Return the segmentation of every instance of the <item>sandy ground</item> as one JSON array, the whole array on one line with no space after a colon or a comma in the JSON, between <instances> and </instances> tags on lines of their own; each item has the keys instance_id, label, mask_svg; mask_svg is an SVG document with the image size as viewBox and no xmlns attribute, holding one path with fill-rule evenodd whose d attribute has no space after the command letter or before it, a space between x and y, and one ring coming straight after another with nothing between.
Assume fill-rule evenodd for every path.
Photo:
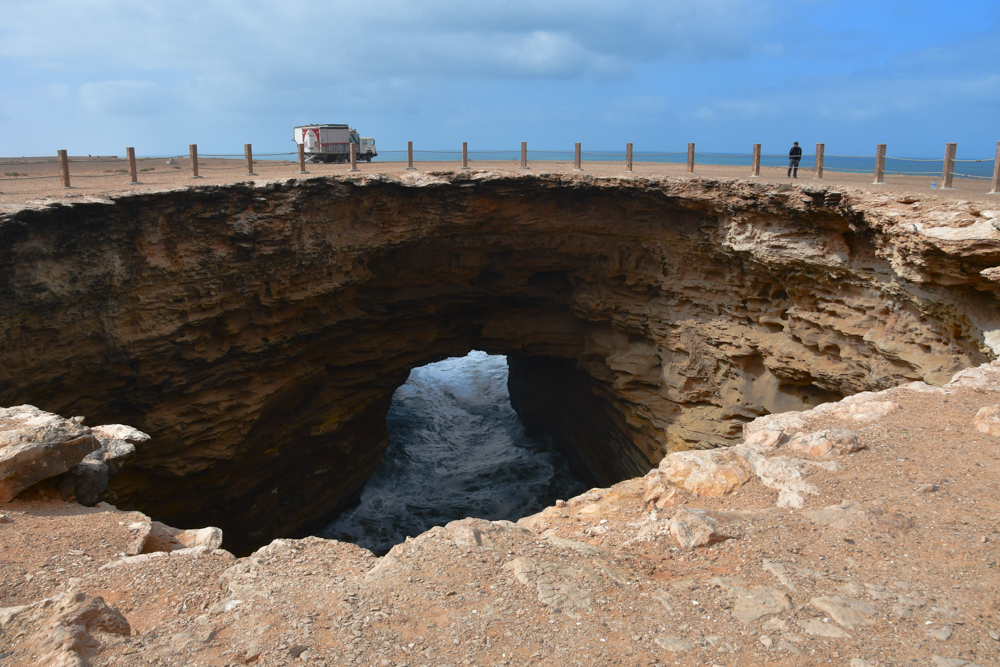
<instances>
[{"instance_id":1,"label":"sandy ground","mask_svg":"<svg viewBox=\"0 0 1000 667\"><path fill-rule=\"evenodd\" d=\"M199 179L191 179L190 158L175 158L176 165L167 164L167 159L140 159L137 163L139 184L130 184L126 159L108 158L70 157L71 189L61 188L58 163L52 158L0 158L0 211L41 203L40 199L71 200L84 197L105 197L133 192L151 192L169 189L252 181L257 182L352 174L349 164L306 164L308 175L301 175L296 161L255 161L253 176L248 176L245 160L239 159L199 158ZM931 177L886 175L884 185L873 185L873 174L852 174L825 172L823 179L814 179L812 171L801 169L798 179L787 178L785 169L763 167L757 180L764 183L791 183L799 185L818 185L881 193L919 194L923 198L935 197L943 201L977 201L991 204L1000 201L1000 195L989 193L991 181L956 177L953 189L930 189ZM613 177L659 177L741 179L751 179L749 167L696 165L695 174L686 173L686 165L635 162L633 172L626 172L624 162L584 162L580 176ZM358 171L363 174L401 174L407 171L407 162L358 163ZM572 161L530 161L527 173L574 173ZM470 168L477 171L496 170L522 173L519 160L470 161ZM461 169L461 161L451 162L415 162L415 169L424 172L453 172Z\"/></svg>"}]
</instances>

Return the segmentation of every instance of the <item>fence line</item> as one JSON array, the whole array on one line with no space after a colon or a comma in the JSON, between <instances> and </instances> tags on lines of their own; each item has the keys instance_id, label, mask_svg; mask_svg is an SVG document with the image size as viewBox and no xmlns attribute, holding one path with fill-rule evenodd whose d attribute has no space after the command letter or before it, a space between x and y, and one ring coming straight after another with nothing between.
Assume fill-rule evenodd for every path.
<instances>
[{"instance_id":1,"label":"fence line","mask_svg":"<svg viewBox=\"0 0 1000 667\"><path fill-rule=\"evenodd\" d=\"M967 169L957 170L956 164L972 165L993 163L991 194L1000 190L1000 141L994 158L957 158L957 144L947 142L943 158L912 158L887 155L885 144L878 144L875 155L841 155L825 152L825 144L816 144L816 153L800 153L794 160L792 155L763 153L760 144L753 144L751 153L712 153L696 152L694 143L689 143L686 151L634 152L632 143L626 144L625 152L583 151L580 143L574 144L574 150L528 150L527 142L521 142L521 150L468 151L468 142L462 142L462 151L414 149L413 142L408 141L406 150L383 150L380 155L407 154L407 170L415 170L414 155L431 156L461 155L463 169L468 169L469 156L503 156L520 157L520 169L530 169L529 162L573 159L574 171L583 171L584 155L599 163L624 162L626 171L632 172L634 161L650 163L684 165L682 158L675 161L652 159L686 156L686 172L694 174L697 166L749 166L749 176L759 176L761 167L784 168L787 159L789 172L800 168L814 171L816 179L822 179L824 171L835 173L875 173L874 185L884 184L884 176L932 176L941 178L943 189L951 188L954 177L978 180L991 180L985 172L975 173ZM2 161L0 165L25 166L59 164L59 174L33 176L6 171L0 181L8 182L61 178L63 188L71 187L71 178L112 178L128 174L130 183L138 183L138 172L149 174L153 169L137 169L137 162L164 159L190 159L191 178L201 178L199 171L232 171L246 169L248 176L256 176L251 144L245 144L243 154L198 154L196 144L190 144L189 154L166 157L136 157L134 146L126 149L128 168L104 174L71 174L69 164L120 161L116 156L102 156L70 159L66 150L59 150L56 158L25 162ZM886 169L887 162L926 164L941 163L941 171ZM288 157L298 155L299 173L305 174L305 156L301 144L297 152L258 153L258 158ZM198 163L202 159L237 159L243 157L246 166L209 166ZM874 160L873 165L830 165L827 160L850 160L865 161ZM357 171L355 151L351 160L352 171Z\"/></svg>"}]
</instances>

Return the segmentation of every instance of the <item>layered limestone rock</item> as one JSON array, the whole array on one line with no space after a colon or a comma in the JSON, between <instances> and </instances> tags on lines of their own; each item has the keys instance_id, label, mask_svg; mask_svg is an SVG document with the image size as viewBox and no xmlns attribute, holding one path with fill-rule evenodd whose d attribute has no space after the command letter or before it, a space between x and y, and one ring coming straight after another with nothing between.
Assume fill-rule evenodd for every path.
<instances>
[{"instance_id":1,"label":"layered limestone rock","mask_svg":"<svg viewBox=\"0 0 1000 667\"><path fill-rule=\"evenodd\" d=\"M25 209L0 218L0 404L30 403L50 411L133 425L153 437L110 484L120 506L139 508L175 525L220 525L235 552L299 530L351 501L378 462L387 443L384 418L393 393L413 367L475 349L510 355L512 399L528 425L552 432L579 469L599 484L643 474L668 452L733 444L748 421L768 413L809 408L834 398L916 380L939 384L958 370L991 359L1000 342L996 271L1000 261L1000 234L975 207L736 181L625 179L471 173L432 176L328 178L131 195L112 202Z\"/></svg>"}]
</instances>

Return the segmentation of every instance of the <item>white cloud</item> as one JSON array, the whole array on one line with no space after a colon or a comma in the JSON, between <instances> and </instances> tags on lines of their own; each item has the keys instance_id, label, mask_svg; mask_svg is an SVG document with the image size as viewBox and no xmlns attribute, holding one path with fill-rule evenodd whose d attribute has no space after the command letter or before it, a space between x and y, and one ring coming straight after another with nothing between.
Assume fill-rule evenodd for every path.
<instances>
[{"instance_id":1,"label":"white cloud","mask_svg":"<svg viewBox=\"0 0 1000 667\"><path fill-rule=\"evenodd\" d=\"M317 71L341 80L402 75L513 77L605 76L623 73L631 64L669 57L698 60L730 57L750 49L753 25L762 23L766 5L745 0L706 0L696 3L621 0L615 3L568 0L492 2L386 0L366 3L287 0L281 3L225 0L210 2L175 0L169 3L139 3L116 0L82 2L78 0L12 0L5 5L5 29L0 54L23 63L57 61L76 71L160 71L191 77L204 70L236 71L295 80Z\"/></svg>"},{"instance_id":2,"label":"white cloud","mask_svg":"<svg viewBox=\"0 0 1000 667\"><path fill-rule=\"evenodd\" d=\"M151 81L124 81L113 81L86 82L79 85L79 98L82 109L95 114L102 114L111 116L122 115L148 114L166 110L170 103L160 92L159 87Z\"/></svg>"}]
</instances>

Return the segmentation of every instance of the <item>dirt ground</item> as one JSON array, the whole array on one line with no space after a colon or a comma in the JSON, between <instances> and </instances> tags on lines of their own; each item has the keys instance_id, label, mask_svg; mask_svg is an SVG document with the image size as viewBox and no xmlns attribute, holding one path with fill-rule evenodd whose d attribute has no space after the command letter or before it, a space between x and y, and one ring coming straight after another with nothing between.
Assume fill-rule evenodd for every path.
<instances>
[{"instance_id":1,"label":"dirt ground","mask_svg":"<svg viewBox=\"0 0 1000 667\"><path fill-rule=\"evenodd\" d=\"M146 192L248 181L263 182L288 179L351 174L349 164L306 164L307 175L300 174L298 163L293 161L254 161L254 175L248 175L245 160L199 157L199 179L191 179L190 158L175 158L176 164L167 164L167 159L144 158L137 161L138 184L130 183L126 159L91 157L70 157L71 189L61 189L58 163L52 158L0 158L0 210L9 210L47 198L66 200L89 197L104 198L131 192ZM946 201L972 201L996 203L1000 195L990 194L991 181L956 177L953 189L944 190L939 176L936 191L930 188L931 177L887 175L883 185L873 185L873 174L851 174L826 171L823 179L814 179L812 170L801 169L798 179L787 178L785 168L762 167L761 176L752 178L764 183L790 183L801 185L841 186L868 192L914 194ZM495 170L517 173L577 173L582 177L663 177L727 179L751 179L749 167L696 165L695 174L687 174L686 165L635 161L633 172L626 172L624 162L584 162L582 172L573 172L573 161L530 161L527 172L521 169L519 160L501 161L470 161L470 169L478 171ZM359 162L358 169L361 174L401 174L407 171L407 162ZM462 162L416 162L413 168L425 172L460 171Z\"/></svg>"},{"instance_id":2,"label":"dirt ground","mask_svg":"<svg viewBox=\"0 0 1000 667\"><path fill-rule=\"evenodd\" d=\"M983 366L977 379L941 391L922 385L868 395L854 408L847 399L835 410L814 409L782 427L788 435L839 426L851 430L865 448L834 460L808 462L803 473L815 489L801 508L778 506L778 493L755 476L730 496L712 498L681 492L658 510L644 499L659 473L588 492L515 523L465 519L406 540L380 559L355 546L317 538L278 540L244 559L206 548L124 558L138 514L51 501L15 501L0 506L0 665L53 664L38 659L55 620L19 625L10 607L33 604L68 590L101 597L131 624L128 634L92 630L77 652L95 665L378 665L382 667L464 665L808 665L957 667L1000 664L1000 486L1000 437L975 428L979 409L1000 404L1000 367ZM670 517L683 509L715 518L727 539L699 548L682 548L670 529Z\"/></svg>"}]
</instances>

